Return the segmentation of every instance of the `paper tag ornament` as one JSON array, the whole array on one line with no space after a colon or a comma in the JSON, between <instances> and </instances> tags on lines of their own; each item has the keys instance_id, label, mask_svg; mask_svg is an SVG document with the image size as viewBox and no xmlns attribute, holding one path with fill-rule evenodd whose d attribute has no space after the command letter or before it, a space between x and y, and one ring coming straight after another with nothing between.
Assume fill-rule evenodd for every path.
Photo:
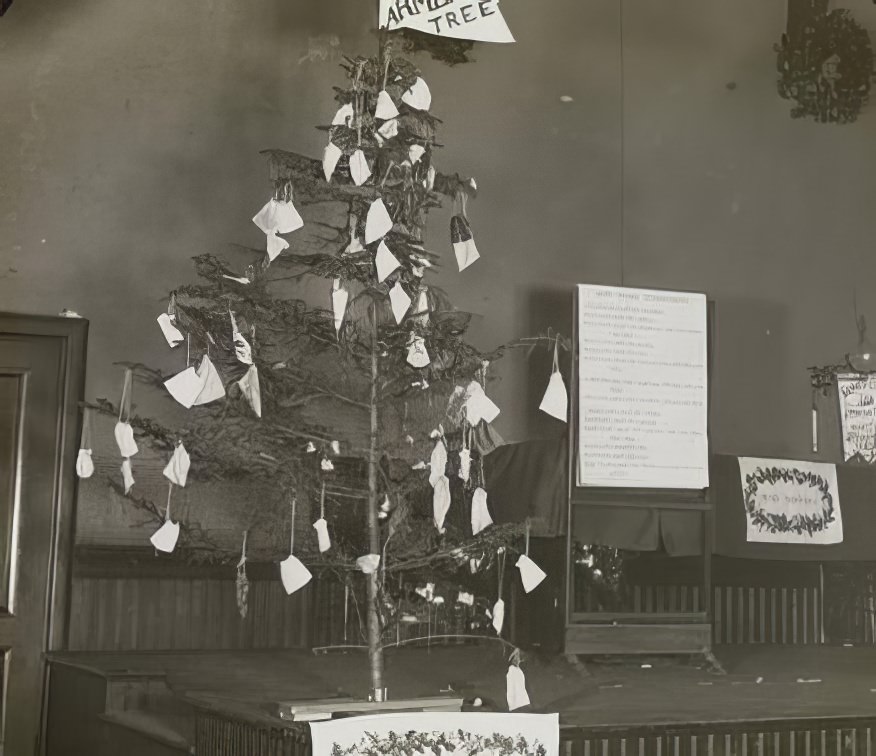
<instances>
[{"instance_id":1,"label":"paper tag ornament","mask_svg":"<svg viewBox=\"0 0 876 756\"><path fill-rule=\"evenodd\" d=\"M402 95L402 101L415 110L428 111L431 106L431 93L427 84L422 78L418 77L412 86Z\"/></svg>"},{"instance_id":2,"label":"paper tag ornament","mask_svg":"<svg viewBox=\"0 0 876 756\"><path fill-rule=\"evenodd\" d=\"M459 468L458 472L460 479L466 482L470 479L471 453L468 448L464 447L459 452Z\"/></svg>"},{"instance_id":3,"label":"paper tag ornament","mask_svg":"<svg viewBox=\"0 0 876 756\"><path fill-rule=\"evenodd\" d=\"M167 380L164 384L169 393L185 408L191 408L203 388L203 381L194 367L189 367Z\"/></svg>"},{"instance_id":4,"label":"paper tag ornament","mask_svg":"<svg viewBox=\"0 0 876 756\"><path fill-rule=\"evenodd\" d=\"M375 256L375 261L377 272L378 281L382 282L401 265L398 260L392 253L386 245L384 241L381 241Z\"/></svg>"},{"instance_id":5,"label":"paper tag ornament","mask_svg":"<svg viewBox=\"0 0 876 756\"><path fill-rule=\"evenodd\" d=\"M323 168L325 179L329 183L339 160L343 153L341 149L332 142L329 142L324 151L323 160Z\"/></svg>"},{"instance_id":6,"label":"paper tag ornament","mask_svg":"<svg viewBox=\"0 0 876 756\"><path fill-rule=\"evenodd\" d=\"M332 123L333 126L347 126L354 117L354 110L351 103L347 103L339 108L334 117Z\"/></svg>"},{"instance_id":7,"label":"paper tag ornament","mask_svg":"<svg viewBox=\"0 0 876 756\"><path fill-rule=\"evenodd\" d=\"M509 711L514 711L520 708L530 705L530 699L526 689L524 674L519 666L513 664L509 666L506 676L506 693Z\"/></svg>"},{"instance_id":8,"label":"paper tag ornament","mask_svg":"<svg viewBox=\"0 0 876 756\"><path fill-rule=\"evenodd\" d=\"M469 385L466 392L468 396L465 405L467 419L470 424L476 426L482 419L488 423L492 423L500 413L499 407L488 398L480 384L476 381L472 381Z\"/></svg>"},{"instance_id":9,"label":"paper tag ornament","mask_svg":"<svg viewBox=\"0 0 876 756\"><path fill-rule=\"evenodd\" d=\"M422 145L414 144L409 147L408 156L411 163L413 165L419 162L426 151Z\"/></svg>"},{"instance_id":10,"label":"paper tag ornament","mask_svg":"<svg viewBox=\"0 0 876 756\"><path fill-rule=\"evenodd\" d=\"M115 439L122 457L128 458L138 453L138 447L134 439L133 429L129 422L117 422L114 429L114 433Z\"/></svg>"},{"instance_id":11,"label":"paper tag ornament","mask_svg":"<svg viewBox=\"0 0 876 756\"><path fill-rule=\"evenodd\" d=\"M253 365L252 348L248 342L239 330L234 315L230 312L230 316L232 327L232 338L235 351L235 355L238 361L244 364L249 365Z\"/></svg>"},{"instance_id":12,"label":"paper tag ornament","mask_svg":"<svg viewBox=\"0 0 876 756\"><path fill-rule=\"evenodd\" d=\"M280 564L281 572L281 579L286 593L290 595L305 586L312 578L312 574L304 564L295 556L291 554Z\"/></svg>"},{"instance_id":13,"label":"paper tag ornament","mask_svg":"<svg viewBox=\"0 0 876 756\"><path fill-rule=\"evenodd\" d=\"M256 416L261 418L262 414L259 377L257 369L255 365L251 365L243 377L238 381L238 385L243 395L247 400Z\"/></svg>"},{"instance_id":14,"label":"paper tag ornament","mask_svg":"<svg viewBox=\"0 0 876 756\"><path fill-rule=\"evenodd\" d=\"M135 483L135 481L132 472L131 460L127 458L123 460L121 468L122 478L123 476L124 491L126 495L130 492Z\"/></svg>"},{"instance_id":15,"label":"paper tag ornament","mask_svg":"<svg viewBox=\"0 0 876 756\"><path fill-rule=\"evenodd\" d=\"M338 333L343 323L343 320L349 296L348 290L342 286L340 277L333 280L332 299L332 303L335 329Z\"/></svg>"},{"instance_id":16,"label":"paper tag ornament","mask_svg":"<svg viewBox=\"0 0 876 756\"><path fill-rule=\"evenodd\" d=\"M94 470L94 466L92 456L92 449L79 449L76 465L76 471L79 478L86 479L92 477Z\"/></svg>"},{"instance_id":17,"label":"paper tag ornament","mask_svg":"<svg viewBox=\"0 0 876 756\"><path fill-rule=\"evenodd\" d=\"M156 550L166 553L170 553L174 550L179 537L180 527L179 523L167 521L150 537L150 541Z\"/></svg>"},{"instance_id":18,"label":"paper tag ornament","mask_svg":"<svg viewBox=\"0 0 876 756\"><path fill-rule=\"evenodd\" d=\"M440 438L436 443L431 455L430 464L430 474L429 479L430 485L435 486L439 478L445 476L446 466L448 458L447 449L443 441Z\"/></svg>"},{"instance_id":19,"label":"paper tag ornament","mask_svg":"<svg viewBox=\"0 0 876 756\"><path fill-rule=\"evenodd\" d=\"M356 562L357 568L365 574L371 574L377 570L380 562L380 555L376 554L369 554L357 558Z\"/></svg>"},{"instance_id":20,"label":"paper tag ornament","mask_svg":"<svg viewBox=\"0 0 876 756\"><path fill-rule=\"evenodd\" d=\"M392 310L397 324L401 323L410 308L412 301L410 297L401 285L400 281L396 281L389 293Z\"/></svg>"},{"instance_id":21,"label":"paper tag ornament","mask_svg":"<svg viewBox=\"0 0 876 756\"><path fill-rule=\"evenodd\" d=\"M568 400L567 391L560 371L554 371L551 376L549 383L539 408L542 411L555 418L564 422L567 422Z\"/></svg>"},{"instance_id":22,"label":"paper tag ornament","mask_svg":"<svg viewBox=\"0 0 876 756\"><path fill-rule=\"evenodd\" d=\"M493 523L487 504L487 492L479 486L474 492L472 500L471 517L472 534L476 535Z\"/></svg>"},{"instance_id":23,"label":"paper tag ornament","mask_svg":"<svg viewBox=\"0 0 876 756\"><path fill-rule=\"evenodd\" d=\"M516 566L520 572L522 584L526 593L528 593L535 589L547 576L545 572L532 560L525 554L521 554L516 563Z\"/></svg>"},{"instance_id":24,"label":"paper tag ornament","mask_svg":"<svg viewBox=\"0 0 876 756\"><path fill-rule=\"evenodd\" d=\"M316 531L318 542L318 547L321 554L327 551L331 548L331 541L327 526L327 521L322 517L313 523L313 527Z\"/></svg>"},{"instance_id":25,"label":"paper tag ornament","mask_svg":"<svg viewBox=\"0 0 876 756\"><path fill-rule=\"evenodd\" d=\"M451 497L449 485L449 479L442 473L435 481L433 491L433 517L436 527L440 533L445 533L444 522L451 504Z\"/></svg>"},{"instance_id":26,"label":"paper tag ornament","mask_svg":"<svg viewBox=\"0 0 876 756\"><path fill-rule=\"evenodd\" d=\"M268 233L266 236L267 252L269 261L273 261L284 251L290 247L289 242L273 233Z\"/></svg>"},{"instance_id":27,"label":"paper tag ornament","mask_svg":"<svg viewBox=\"0 0 876 756\"><path fill-rule=\"evenodd\" d=\"M395 138L398 134L398 121L395 119L388 120L379 127L375 135L378 139L378 141L383 140L389 140Z\"/></svg>"},{"instance_id":28,"label":"paper tag ornament","mask_svg":"<svg viewBox=\"0 0 876 756\"><path fill-rule=\"evenodd\" d=\"M498 635L501 635L503 627L504 621L505 606L504 602L501 598L496 601L492 610L492 624Z\"/></svg>"},{"instance_id":29,"label":"paper tag ornament","mask_svg":"<svg viewBox=\"0 0 876 756\"><path fill-rule=\"evenodd\" d=\"M177 346L185 340L184 336L174 324L168 313L163 313L157 317L157 321L168 344L172 348Z\"/></svg>"},{"instance_id":30,"label":"paper tag ornament","mask_svg":"<svg viewBox=\"0 0 876 756\"><path fill-rule=\"evenodd\" d=\"M362 149L357 149L350 158L349 162L350 172L355 185L360 186L366 182L371 175L371 171Z\"/></svg>"},{"instance_id":31,"label":"paper tag ornament","mask_svg":"<svg viewBox=\"0 0 876 756\"><path fill-rule=\"evenodd\" d=\"M473 606L474 602L474 598L473 594L466 592L459 592L456 602L468 606Z\"/></svg>"},{"instance_id":32,"label":"paper tag ornament","mask_svg":"<svg viewBox=\"0 0 876 756\"><path fill-rule=\"evenodd\" d=\"M375 119L386 120L395 118L400 114L387 90L381 90L378 95L375 111Z\"/></svg>"},{"instance_id":33,"label":"paper tag ornament","mask_svg":"<svg viewBox=\"0 0 876 756\"><path fill-rule=\"evenodd\" d=\"M190 457L182 443L178 443L170 460L163 470L163 475L172 483L183 488L186 485L187 477L190 467Z\"/></svg>"},{"instance_id":34,"label":"paper tag ornament","mask_svg":"<svg viewBox=\"0 0 876 756\"><path fill-rule=\"evenodd\" d=\"M393 223L388 211L382 199L378 198L372 202L369 208L366 219L365 238L365 243L369 244L383 238L393 227Z\"/></svg>"},{"instance_id":35,"label":"paper tag ornament","mask_svg":"<svg viewBox=\"0 0 876 756\"><path fill-rule=\"evenodd\" d=\"M225 396L225 390L221 378L208 355L205 354L197 371L198 377L203 383L203 386L193 402L194 405L203 405L216 400Z\"/></svg>"},{"instance_id":36,"label":"paper tag ornament","mask_svg":"<svg viewBox=\"0 0 876 756\"><path fill-rule=\"evenodd\" d=\"M272 199L253 217L253 222L267 235L278 233L284 234L293 232L301 228L305 223L291 201L284 201Z\"/></svg>"},{"instance_id":37,"label":"paper tag ornament","mask_svg":"<svg viewBox=\"0 0 876 756\"><path fill-rule=\"evenodd\" d=\"M464 270L480 258L469 223L465 217L461 215L454 215L451 220L451 240L458 265L459 272Z\"/></svg>"}]
</instances>

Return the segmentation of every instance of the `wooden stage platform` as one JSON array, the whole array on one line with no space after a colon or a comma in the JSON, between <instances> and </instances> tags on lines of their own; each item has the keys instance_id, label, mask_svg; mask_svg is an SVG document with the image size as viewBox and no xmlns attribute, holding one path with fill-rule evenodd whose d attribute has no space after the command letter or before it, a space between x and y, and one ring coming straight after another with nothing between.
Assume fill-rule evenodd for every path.
<instances>
[{"instance_id":1,"label":"wooden stage platform","mask_svg":"<svg viewBox=\"0 0 876 756\"><path fill-rule=\"evenodd\" d=\"M560 657L527 659L523 665L534 711L560 711L565 754L803 754L876 754L876 648L805 646L730 646L716 649L726 674L714 674L701 659L588 660L586 675ZM106 750L121 729L140 734L142 748L126 740L125 756L190 753L193 746L199 756L281 756L306 753L306 731L276 717L276 701L363 694L368 680L365 653L314 655L308 652L280 651L272 652L146 653L60 653L51 657L48 756L87 753L93 756L121 752ZM502 645L496 644L393 649L387 654L387 679L390 697L433 696L450 689L468 701L479 695L489 708L504 709L504 676L507 666ZM222 738L249 742L235 749L219 743ZM89 723L100 723L102 735L89 734Z\"/></svg>"}]
</instances>

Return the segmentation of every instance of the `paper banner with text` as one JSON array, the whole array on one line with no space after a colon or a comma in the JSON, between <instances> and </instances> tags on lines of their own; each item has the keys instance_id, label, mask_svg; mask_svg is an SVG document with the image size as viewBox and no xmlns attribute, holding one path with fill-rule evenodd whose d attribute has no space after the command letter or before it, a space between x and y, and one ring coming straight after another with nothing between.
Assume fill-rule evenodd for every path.
<instances>
[{"instance_id":1,"label":"paper banner with text","mask_svg":"<svg viewBox=\"0 0 876 756\"><path fill-rule=\"evenodd\" d=\"M751 542L820 545L841 543L844 539L835 465L797 461L739 457L739 464L747 528L747 540Z\"/></svg>"},{"instance_id":2,"label":"paper banner with text","mask_svg":"<svg viewBox=\"0 0 876 756\"><path fill-rule=\"evenodd\" d=\"M515 40L499 8L499 0L380 0L380 10L379 27L391 30L407 28L439 36L487 42L510 43Z\"/></svg>"},{"instance_id":3,"label":"paper banner with text","mask_svg":"<svg viewBox=\"0 0 876 756\"><path fill-rule=\"evenodd\" d=\"M837 377L842 432L843 454L844 461L859 455L866 463L873 463L876 458L876 375L840 374Z\"/></svg>"}]
</instances>

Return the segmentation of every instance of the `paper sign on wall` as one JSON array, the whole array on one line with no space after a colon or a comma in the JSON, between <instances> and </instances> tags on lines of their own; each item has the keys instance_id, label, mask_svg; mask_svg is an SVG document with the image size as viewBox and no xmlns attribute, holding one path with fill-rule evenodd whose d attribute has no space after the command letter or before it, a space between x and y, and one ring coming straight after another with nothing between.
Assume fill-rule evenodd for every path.
<instances>
[{"instance_id":1,"label":"paper sign on wall","mask_svg":"<svg viewBox=\"0 0 876 756\"><path fill-rule=\"evenodd\" d=\"M391 31L403 28L408 28L438 36L489 42L510 43L515 40L499 8L499 0L381 0L379 26Z\"/></svg>"},{"instance_id":2,"label":"paper sign on wall","mask_svg":"<svg viewBox=\"0 0 876 756\"><path fill-rule=\"evenodd\" d=\"M842 431L843 457L846 461L858 455L868 463L876 462L876 375L848 374L838 374L837 381Z\"/></svg>"}]
</instances>

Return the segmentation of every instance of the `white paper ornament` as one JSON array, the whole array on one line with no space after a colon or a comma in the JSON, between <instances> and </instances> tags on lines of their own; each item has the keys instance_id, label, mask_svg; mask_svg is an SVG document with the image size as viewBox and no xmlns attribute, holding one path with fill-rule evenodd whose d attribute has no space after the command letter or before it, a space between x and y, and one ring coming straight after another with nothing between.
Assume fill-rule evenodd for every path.
<instances>
[{"instance_id":1,"label":"white paper ornament","mask_svg":"<svg viewBox=\"0 0 876 756\"><path fill-rule=\"evenodd\" d=\"M312 578L312 574L304 564L294 555L290 554L280 565L281 571L281 580L286 593L290 595L305 586Z\"/></svg>"},{"instance_id":2,"label":"white paper ornament","mask_svg":"<svg viewBox=\"0 0 876 756\"><path fill-rule=\"evenodd\" d=\"M506 694L509 711L514 711L520 708L530 705L530 699L526 689L524 672L519 667L513 664L509 666L506 676Z\"/></svg>"},{"instance_id":3,"label":"white paper ornament","mask_svg":"<svg viewBox=\"0 0 876 756\"><path fill-rule=\"evenodd\" d=\"M168 344L172 348L177 346L185 340L184 336L174 324L168 313L163 313L157 317L157 321Z\"/></svg>"},{"instance_id":4,"label":"white paper ornament","mask_svg":"<svg viewBox=\"0 0 876 756\"><path fill-rule=\"evenodd\" d=\"M481 385L476 381L472 381L466 391L467 395L465 406L467 419L470 424L476 426L482 419L488 423L492 423L500 413L499 408L486 395Z\"/></svg>"},{"instance_id":5,"label":"white paper ornament","mask_svg":"<svg viewBox=\"0 0 876 756\"><path fill-rule=\"evenodd\" d=\"M459 475L460 479L467 482L470 476L471 458L471 451L467 448L462 448L459 452Z\"/></svg>"},{"instance_id":6,"label":"white paper ornament","mask_svg":"<svg viewBox=\"0 0 876 756\"><path fill-rule=\"evenodd\" d=\"M473 494L471 514L471 522L473 535L476 535L489 526L494 523L490 515L487 503L487 493L483 488L478 487Z\"/></svg>"},{"instance_id":7,"label":"white paper ornament","mask_svg":"<svg viewBox=\"0 0 876 756\"><path fill-rule=\"evenodd\" d=\"M427 351L424 339L421 337L414 337L409 344L407 357L407 361L412 367L419 368L425 367L430 364L431 360Z\"/></svg>"},{"instance_id":8,"label":"white paper ornament","mask_svg":"<svg viewBox=\"0 0 876 756\"><path fill-rule=\"evenodd\" d=\"M418 77L412 86L402 95L402 101L411 107L417 110L428 111L431 105L431 93L427 84L422 78Z\"/></svg>"},{"instance_id":9,"label":"white paper ornament","mask_svg":"<svg viewBox=\"0 0 876 756\"><path fill-rule=\"evenodd\" d=\"M195 400L203 389L204 383L202 379L198 374L195 368L190 366L184 370L167 380L164 384L169 393L184 407L188 409L193 406Z\"/></svg>"},{"instance_id":10,"label":"white paper ornament","mask_svg":"<svg viewBox=\"0 0 876 756\"><path fill-rule=\"evenodd\" d=\"M266 235L277 233L282 234L291 233L301 228L305 223L291 201L284 201L272 199L253 217L253 221Z\"/></svg>"},{"instance_id":11,"label":"white paper ornament","mask_svg":"<svg viewBox=\"0 0 876 756\"><path fill-rule=\"evenodd\" d=\"M176 447L172 456L168 463L163 470L163 475L172 483L183 488L186 485L187 477L190 467L190 457L182 443L179 443Z\"/></svg>"},{"instance_id":12,"label":"white paper ornament","mask_svg":"<svg viewBox=\"0 0 876 756\"><path fill-rule=\"evenodd\" d=\"M470 227L466 218L460 215L454 215L451 220L451 240L460 273L480 258Z\"/></svg>"},{"instance_id":13,"label":"white paper ornament","mask_svg":"<svg viewBox=\"0 0 876 756\"><path fill-rule=\"evenodd\" d=\"M350 242L347 247L344 251L344 254L356 254L365 251L365 248L357 236L353 236Z\"/></svg>"},{"instance_id":14,"label":"white paper ornament","mask_svg":"<svg viewBox=\"0 0 876 756\"><path fill-rule=\"evenodd\" d=\"M451 497L449 485L449 479L442 473L435 481L433 491L433 517L436 527L440 533L445 532L444 523L446 516L451 504Z\"/></svg>"},{"instance_id":15,"label":"white paper ornament","mask_svg":"<svg viewBox=\"0 0 876 756\"><path fill-rule=\"evenodd\" d=\"M420 286L417 293L417 300L414 311L417 322L424 324L428 323L430 318L429 311L429 306L428 287L424 286Z\"/></svg>"},{"instance_id":16,"label":"white paper ornament","mask_svg":"<svg viewBox=\"0 0 876 756\"><path fill-rule=\"evenodd\" d=\"M329 183L339 160L344 153L339 147L332 142L329 142L324 151L323 160L323 168L325 179Z\"/></svg>"},{"instance_id":17,"label":"white paper ornament","mask_svg":"<svg viewBox=\"0 0 876 756\"><path fill-rule=\"evenodd\" d=\"M387 90L381 90L378 95L375 111L375 119L386 120L395 118L400 114Z\"/></svg>"},{"instance_id":18,"label":"white paper ornament","mask_svg":"<svg viewBox=\"0 0 876 756\"><path fill-rule=\"evenodd\" d=\"M383 140L389 140L396 137L398 134L398 122L395 118L388 120L379 127L376 133L376 136Z\"/></svg>"},{"instance_id":19,"label":"white paper ornament","mask_svg":"<svg viewBox=\"0 0 876 756\"><path fill-rule=\"evenodd\" d=\"M122 478L123 476L124 491L126 495L130 492L135 483L132 471L131 460L126 457L123 461L121 468Z\"/></svg>"},{"instance_id":20,"label":"white paper ornament","mask_svg":"<svg viewBox=\"0 0 876 756\"><path fill-rule=\"evenodd\" d=\"M393 223L388 211L382 199L378 198L372 202L369 208L366 219L365 238L365 243L369 244L383 238L393 227Z\"/></svg>"},{"instance_id":21,"label":"white paper ornament","mask_svg":"<svg viewBox=\"0 0 876 756\"><path fill-rule=\"evenodd\" d=\"M273 232L266 234L266 244L267 254L270 261L274 260L284 251L290 247L290 243Z\"/></svg>"},{"instance_id":22,"label":"white paper ornament","mask_svg":"<svg viewBox=\"0 0 876 756\"><path fill-rule=\"evenodd\" d=\"M457 598L457 602L464 605L469 606L473 606L474 602L474 598L473 594L466 592L459 592Z\"/></svg>"},{"instance_id":23,"label":"white paper ornament","mask_svg":"<svg viewBox=\"0 0 876 756\"><path fill-rule=\"evenodd\" d=\"M382 282L401 265L398 260L392 253L386 245L384 241L381 241L376 252L375 261L377 272L378 281Z\"/></svg>"},{"instance_id":24,"label":"white paper ornament","mask_svg":"<svg viewBox=\"0 0 876 756\"><path fill-rule=\"evenodd\" d=\"M422 145L414 144L409 147L408 155L410 161L412 165L413 165L420 161L426 150Z\"/></svg>"},{"instance_id":25,"label":"white paper ornament","mask_svg":"<svg viewBox=\"0 0 876 756\"><path fill-rule=\"evenodd\" d=\"M371 175L371 171L362 149L357 149L350 158L349 163L351 176L356 186L360 186L366 182Z\"/></svg>"},{"instance_id":26,"label":"white paper ornament","mask_svg":"<svg viewBox=\"0 0 876 756\"><path fill-rule=\"evenodd\" d=\"M233 345L235 350L235 355L238 361L249 366L253 364L252 351L252 347L243 335L239 331L233 315L231 313Z\"/></svg>"},{"instance_id":27,"label":"white paper ornament","mask_svg":"<svg viewBox=\"0 0 876 756\"><path fill-rule=\"evenodd\" d=\"M521 554L516 563L516 566L520 572L522 584L526 593L528 593L535 589L547 576L545 572L532 560L525 554Z\"/></svg>"},{"instance_id":28,"label":"white paper ornament","mask_svg":"<svg viewBox=\"0 0 876 756\"><path fill-rule=\"evenodd\" d=\"M331 548L331 541L327 526L327 521L322 517L313 523L313 527L316 531L318 540L318 547L321 554L327 551Z\"/></svg>"},{"instance_id":29,"label":"white paper ornament","mask_svg":"<svg viewBox=\"0 0 876 756\"><path fill-rule=\"evenodd\" d=\"M255 365L251 365L242 378L238 381L238 385L243 395L247 400L256 416L261 418L262 412L258 371Z\"/></svg>"},{"instance_id":30,"label":"white paper ornament","mask_svg":"<svg viewBox=\"0 0 876 756\"><path fill-rule=\"evenodd\" d=\"M436 175L436 171L434 166L430 165L427 171L425 182L425 187L431 192L434 188L435 181Z\"/></svg>"},{"instance_id":31,"label":"white paper ornament","mask_svg":"<svg viewBox=\"0 0 876 756\"><path fill-rule=\"evenodd\" d=\"M114 429L114 433L115 439L122 457L128 458L138 453L138 447L134 439L133 429L129 422L117 422Z\"/></svg>"},{"instance_id":32,"label":"white paper ornament","mask_svg":"<svg viewBox=\"0 0 876 756\"><path fill-rule=\"evenodd\" d=\"M225 396L225 391L221 377L209 358L209 356L205 354L197 371L198 377L203 383L203 387L193 402L194 405L203 405L216 400Z\"/></svg>"},{"instance_id":33,"label":"white paper ornament","mask_svg":"<svg viewBox=\"0 0 876 756\"><path fill-rule=\"evenodd\" d=\"M179 537L180 527L179 523L166 520L163 524L150 538L151 543L156 550L166 553L170 553L174 550Z\"/></svg>"},{"instance_id":34,"label":"white paper ornament","mask_svg":"<svg viewBox=\"0 0 876 756\"><path fill-rule=\"evenodd\" d=\"M495 603L492 610L492 624L498 635L501 635L504 622L505 606L504 601L500 598Z\"/></svg>"},{"instance_id":35,"label":"white paper ornament","mask_svg":"<svg viewBox=\"0 0 876 756\"><path fill-rule=\"evenodd\" d=\"M549 383L539 407L540 410L557 419L566 422L568 410L568 397L566 387L563 380L562 375L559 371L554 371L550 378Z\"/></svg>"},{"instance_id":36,"label":"white paper ornament","mask_svg":"<svg viewBox=\"0 0 876 756\"><path fill-rule=\"evenodd\" d=\"M404 289L399 281L396 282L389 293L392 310L397 324L400 324L403 320L411 305L412 300Z\"/></svg>"},{"instance_id":37,"label":"white paper ornament","mask_svg":"<svg viewBox=\"0 0 876 756\"><path fill-rule=\"evenodd\" d=\"M334 117L332 123L333 126L348 126L350 121L354 118L354 110L351 103L347 103L339 108Z\"/></svg>"},{"instance_id":38,"label":"white paper ornament","mask_svg":"<svg viewBox=\"0 0 876 756\"><path fill-rule=\"evenodd\" d=\"M92 449L79 449L76 465L76 469L78 477L84 479L90 478L93 474L94 470L94 466L92 456Z\"/></svg>"},{"instance_id":39,"label":"white paper ornament","mask_svg":"<svg viewBox=\"0 0 876 756\"><path fill-rule=\"evenodd\" d=\"M342 325L347 304L349 297L349 292L342 285L340 277L333 280L332 301L335 329L338 333Z\"/></svg>"},{"instance_id":40,"label":"white paper ornament","mask_svg":"<svg viewBox=\"0 0 876 756\"><path fill-rule=\"evenodd\" d=\"M376 554L368 554L357 558L356 562L357 568L365 574L371 574L377 570L380 562L380 555Z\"/></svg>"},{"instance_id":41,"label":"white paper ornament","mask_svg":"<svg viewBox=\"0 0 876 756\"><path fill-rule=\"evenodd\" d=\"M445 476L446 466L448 458L447 449L443 441L440 438L436 443L431 454L430 465L430 475L429 479L430 485L435 486L439 478Z\"/></svg>"}]
</instances>

